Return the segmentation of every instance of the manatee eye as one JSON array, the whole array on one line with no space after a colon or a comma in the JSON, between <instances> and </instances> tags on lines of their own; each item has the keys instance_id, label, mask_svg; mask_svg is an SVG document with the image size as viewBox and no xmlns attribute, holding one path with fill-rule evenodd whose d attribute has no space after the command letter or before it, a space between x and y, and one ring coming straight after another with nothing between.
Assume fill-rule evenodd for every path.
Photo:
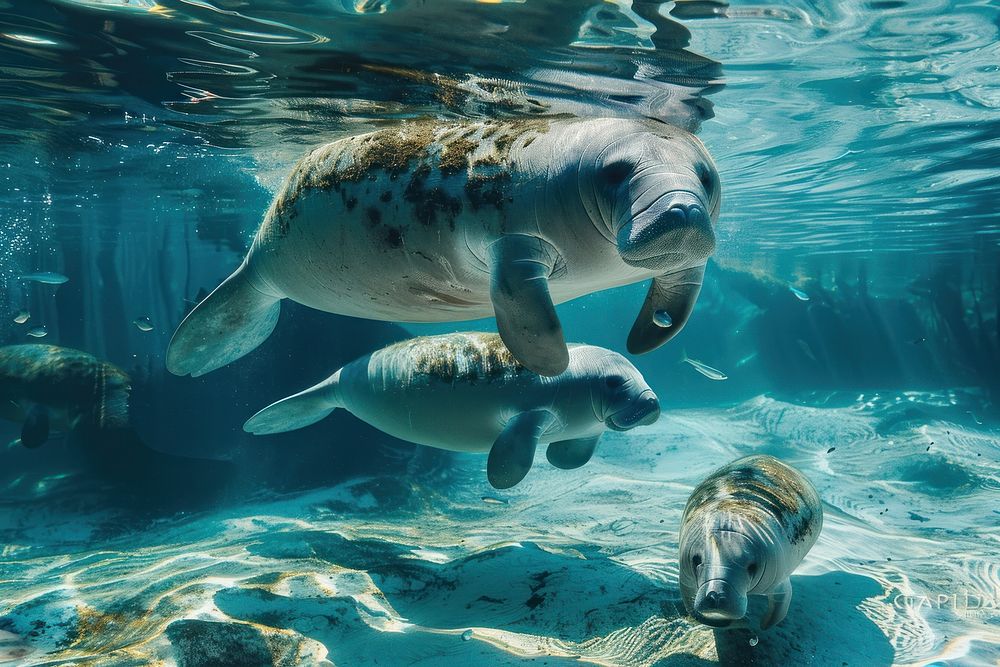
<instances>
[{"instance_id":1,"label":"manatee eye","mask_svg":"<svg viewBox=\"0 0 1000 667\"><path fill-rule=\"evenodd\" d=\"M752 563L748 566L747 570L750 577L752 577L756 574L758 567L756 563Z\"/></svg>"},{"instance_id":2,"label":"manatee eye","mask_svg":"<svg viewBox=\"0 0 1000 667\"><path fill-rule=\"evenodd\" d=\"M714 190L714 179L712 174L707 165L701 164L698 168L698 177L706 193L711 196Z\"/></svg>"},{"instance_id":3,"label":"manatee eye","mask_svg":"<svg viewBox=\"0 0 1000 667\"><path fill-rule=\"evenodd\" d=\"M620 376L610 376L606 378L605 383L608 388L618 388L624 385L625 381L624 377Z\"/></svg>"},{"instance_id":4,"label":"manatee eye","mask_svg":"<svg viewBox=\"0 0 1000 667\"><path fill-rule=\"evenodd\" d=\"M692 565L696 568L700 566L702 562L702 558L698 555L694 555L692 558Z\"/></svg>"},{"instance_id":5,"label":"manatee eye","mask_svg":"<svg viewBox=\"0 0 1000 667\"><path fill-rule=\"evenodd\" d=\"M601 168L599 174L600 180L607 185L612 186L618 185L624 181L632 171L632 165L626 161L620 160L611 163Z\"/></svg>"}]
</instances>

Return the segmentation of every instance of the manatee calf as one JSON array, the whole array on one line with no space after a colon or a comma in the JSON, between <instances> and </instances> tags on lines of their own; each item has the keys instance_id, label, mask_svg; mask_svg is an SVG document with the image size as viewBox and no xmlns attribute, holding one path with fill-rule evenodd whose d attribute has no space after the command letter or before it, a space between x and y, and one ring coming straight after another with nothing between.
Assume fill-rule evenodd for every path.
<instances>
[{"instance_id":1,"label":"manatee calf","mask_svg":"<svg viewBox=\"0 0 1000 667\"><path fill-rule=\"evenodd\" d=\"M757 455L739 459L717 470L694 489L686 505L681 521L679 568L680 589L686 608L698 621L720 628L747 615L747 595L763 595L768 597L768 609L760 625L763 630L781 621L786 616L792 593L789 577L818 538L823 520L820 498L812 485L800 472L771 456Z\"/></svg>"},{"instance_id":2,"label":"manatee calf","mask_svg":"<svg viewBox=\"0 0 1000 667\"><path fill-rule=\"evenodd\" d=\"M124 427L128 422L130 379L122 370L87 353L58 346L38 344L26 344L0 347L0 418L23 424L20 441L25 447L38 447L46 441L52 428L66 432L82 426L104 429Z\"/></svg>"},{"instance_id":3,"label":"manatee calf","mask_svg":"<svg viewBox=\"0 0 1000 667\"><path fill-rule=\"evenodd\" d=\"M701 287L705 265L715 246L713 227L720 205L720 181L712 159L696 136L675 127L649 120L559 118L471 122L409 121L392 128L342 139L318 148L300 161L275 197L241 266L184 319L168 347L166 363L172 373L202 375L249 353L270 335L278 319L280 299L287 298L320 310L362 318L409 322L460 321L496 315L500 335L519 363L542 375L559 375L568 365L568 351L554 305L592 292L654 278L628 339L628 351L637 354L652 350L673 337L686 324Z\"/></svg>"},{"instance_id":4,"label":"manatee calf","mask_svg":"<svg viewBox=\"0 0 1000 667\"><path fill-rule=\"evenodd\" d=\"M382 349L350 363L319 384L264 408L245 423L244 430L256 434L271 434L300 428L319 421L340 407L392 436L428 446L461 452L489 452L487 468L489 482L496 488L508 488L520 482L530 469L538 443L548 443L547 459L558 468L579 468L590 459L602 433L608 429L623 431L654 422L659 416L659 401L635 367L620 354L596 346L570 345L568 370L555 377L540 376L517 362L496 333L459 333L411 339Z\"/></svg>"}]
</instances>

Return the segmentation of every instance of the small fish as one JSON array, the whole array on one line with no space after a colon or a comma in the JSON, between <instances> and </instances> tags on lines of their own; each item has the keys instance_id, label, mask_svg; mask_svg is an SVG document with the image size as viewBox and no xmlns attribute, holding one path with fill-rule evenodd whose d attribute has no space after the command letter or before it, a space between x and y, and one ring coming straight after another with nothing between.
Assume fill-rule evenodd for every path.
<instances>
[{"instance_id":1,"label":"small fish","mask_svg":"<svg viewBox=\"0 0 1000 667\"><path fill-rule=\"evenodd\" d=\"M802 301L809 301L810 299L809 295L803 291L793 286L789 286L790 290L796 298Z\"/></svg>"},{"instance_id":2,"label":"small fish","mask_svg":"<svg viewBox=\"0 0 1000 667\"><path fill-rule=\"evenodd\" d=\"M801 339L797 339L796 342L804 354L811 360L816 363L819 363L810 346L805 341Z\"/></svg>"},{"instance_id":3,"label":"small fish","mask_svg":"<svg viewBox=\"0 0 1000 667\"><path fill-rule=\"evenodd\" d=\"M704 376L712 380L720 381L728 379L728 376L722 372L703 363L697 360L686 357L683 360Z\"/></svg>"},{"instance_id":4,"label":"small fish","mask_svg":"<svg viewBox=\"0 0 1000 667\"><path fill-rule=\"evenodd\" d=\"M918 345L924 343L927 339L924 337L920 337L909 341L911 343L909 344Z\"/></svg>"},{"instance_id":5,"label":"small fish","mask_svg":"<svg viewBox=\"0 0 1000 667\"><path fill-rule=\"evenodd\" d=\"M487 504L505 505L509 504L509 501L502 499L490 496L483 496L482 501Z\"/></svg>"},{"instance_id":6,"label":"small fish","mask_svg":"<svg viewBox=\"0 0 1000 667\"><path fill-rule=\"evenodd\" d=\"M150 320L149 316L143 316L133 320L133 324L142 332L148 332L154 330Z\"/></svg>"},{"instance_id":7,"label":"small fish","mask_svg":"<svg viewBox=\"0 0 1000 667\"><path fill-rule=\"evenodd\" d=\"M14 317L14 322L18 324L23 324L30 319L30 313L26 310L21 310L15 318Z\"/></svg>"},{"instance_id":8,"label":"small fish","mask_svg":"<svg viewBox=\"0 0 1000 667\"><path fill-rule=\"evenodd\" d=\"M672 326L672 319L668 312L664 310L656 310L653 315L653 323L662 328L668 328Z\"/></svg>"},{"instance_id":9,"label":"small fish","mask_svg":"<svg viewBox=\"0 0 1000 667\"><path fill-rule=\"evenodd\" d=\"M835 446L828 448L828 449L826 453L829 454L836 450L836 447Z\"/></svg>"},{"instance_id":10,"label":"small fish","mask_svg":"<svg viewBox=\"0 0 1000 667\"><path fill-rule=\"evenodd\" d=\"M29 281L52 285L60 285L69 281L68 277L62 274L51 272L36 272L32 273L26 274L20 276L19 279L23 281Z\"/></svg>"},{"instance_id":11,"label":"small fish","mask_svg":"<svg viewBox=\"0 0 1000 667\"><path fill-rule=\"evenodd\" d=\"M46 327L43 325L32 328L32 329L27 332L28 336L36 338L40 338L45 337L48 333Z\"/></svg>"},{"instance_id":12,"label":"small fish","mask_svg":"<svg viewBox=\"0 0 1000 667\"><path fill-rule=\"evenodd\" d=\"M745 365L752 360L757 357L758 353L755 351L742 358L736 363L736 367L741 367Z\"/></svg>"}]
</instances>

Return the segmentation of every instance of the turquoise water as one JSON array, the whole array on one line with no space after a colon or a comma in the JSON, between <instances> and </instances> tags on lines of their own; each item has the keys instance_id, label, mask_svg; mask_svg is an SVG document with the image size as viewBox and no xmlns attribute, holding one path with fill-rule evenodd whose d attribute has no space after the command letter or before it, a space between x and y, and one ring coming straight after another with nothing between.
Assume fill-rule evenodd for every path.
<instances>
[{"instance_id":1,"label":"turquoise water","mask_svg":"<svg viewBox=\"0 0 1000 667\"><path fill-rule=\"evenodd\" d=\"M482 3L468 1L0 0L0 344L47 343L85 350L132 376L131 434L118 439L54 436L38 450L14 444L0 451L0 664L356 665L585 664L995 665L1000 657L1000 444L996 403L1000 374L1000 40L1000 13L992 2L671 3L570 0ZM165 349L182 317L239 264L271 199L296 160L316 145L406 119L522 118L561 115L655 118L697 133L719 166L724 198L704 290L687 328L663 348L631 359L661 399L658 423L605 437L593 461L576 471L554 470L540 458L526 480L507 492L488 486L483 455L451 454L395 440L341 412L306 430L262 440L240 430L254 411L319 380L360 355L409 336L496 327L492 320L431 325L354 320L287 304L275 334L249 356L201 378L175 377L164 370ZM788 618L771 632L714 631L685 616L678 587L678 530L685 499L701 478L737 456L757 452L779 456L809 475L824 501L824 533L792 578L795 592ZM558 306L568 338L621 351L646 287L632 284ZM714 382L682 362L688 355L729 377ZM64 275L63 284L19 279L39 271ZM0 442L15 441L21 427L0 420Z\"/></svg>"}]
</instances>

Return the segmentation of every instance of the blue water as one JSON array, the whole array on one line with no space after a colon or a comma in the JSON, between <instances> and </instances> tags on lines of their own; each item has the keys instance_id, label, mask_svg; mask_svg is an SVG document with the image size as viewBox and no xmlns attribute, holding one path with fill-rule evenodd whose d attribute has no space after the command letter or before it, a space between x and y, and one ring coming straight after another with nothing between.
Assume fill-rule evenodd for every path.
<instances>
[{"instance_id":1,"label":"blue water","mask_svg":"<svg viewBox=\"0 0 1000 667\"><path fill-rule=\"evenodd\" d=\"M813 3L540 1L268 0L0 0L0 344L46 343L80 349L119 366L133 378L132 433L126 442L85 442L57 433L39 450L13 445L0 450L0 664L357 665L664 664L995 665L1000 657L1000 412L1000 39L1000 12L993 2L879 0ZM341 412L308 429L262 441L240 428L254 411L325 377L353 358L412 335L496 327L492 320L442 325L402 325L336 316L286 304L276 333L249 356L202 378L175 378L163 367L167 343L183 316L238 265L275 192L297 159L316 145L409 118L515 118L559 115L657 118L696 133L716 160L724 190L716 249L691 323L666 347L631 359L660 397L663 415L657 424L606 437L592 462L573 472L537 465L522 484L501 493L486 484L483 456L442 452L395 440ZM795 591L788 619L768 633L714 631L686 617L677 587L679 517L691 488L719 465L753 452L777 455L809 475L825 503L824 534L792 578ZM635 285L586 296L558 307L568 337L621 351L646 287ZM729 377L715 382L681 361L688 355ZM40 271L65 275L64 284L19 279ZM14 442L21 426L0 420L0 442Z\"/></svg>"}]
</instances>

